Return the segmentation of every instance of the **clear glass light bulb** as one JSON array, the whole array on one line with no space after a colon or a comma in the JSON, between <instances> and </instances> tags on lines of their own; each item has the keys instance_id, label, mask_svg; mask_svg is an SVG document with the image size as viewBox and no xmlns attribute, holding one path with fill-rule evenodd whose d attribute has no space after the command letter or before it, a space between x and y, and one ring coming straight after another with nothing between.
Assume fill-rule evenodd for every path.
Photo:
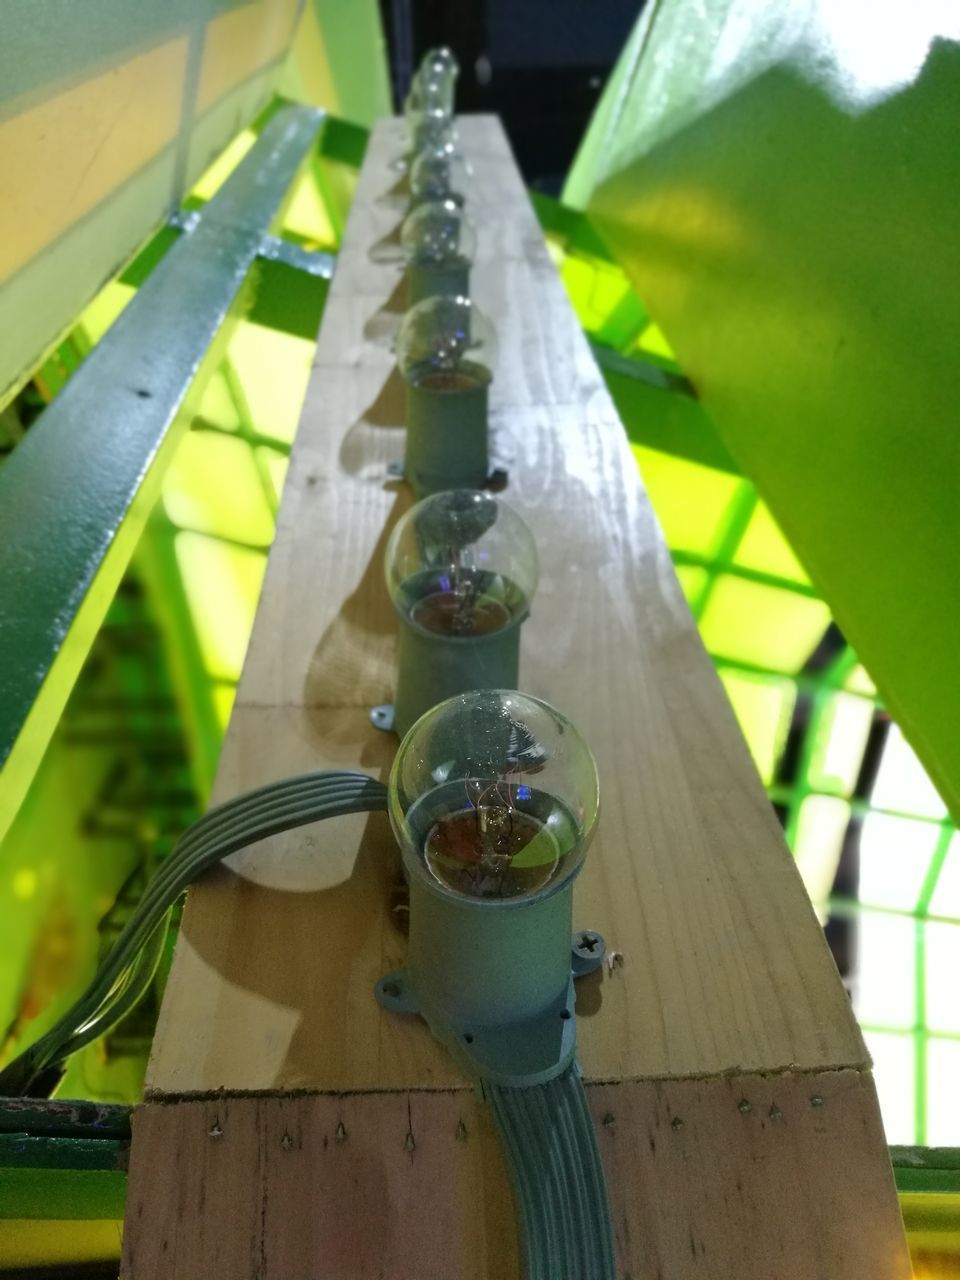
<instances>
[{"instance_id":1,"label":"clear glass light bulb","mask_svg":"<svg viewBox=\"0 0 960 1280\"><path fill-rule=\"evenodd\" d=\"M427 52L412 79L407 101L408 121L410 120L410 112L418 110L429 104L439 107L449 119L453 113L455 88L459 70L458 62L449 47L433 48Z\"/></svg>"},{"instance_id":2,"label":"clear glass light bulb","mask_svg":"<svg viewBox=\"0 0 960 1280\"><path fill-rule=\"evenodd\" d=\"M454 76L459 75L459 63L453 51L446 45L429 49L421 61L421 68L437 69Z\"/></svg>"},{"instance_id":3,"label":"clear glass light bulb","mask_svg":"<svg viewBox=\"0 0 960 1280\"><path fill-rule=\"evenodd\" d=\"M406 112L411 152L414 156L427 146L447 143L454 144L457 138L457 132L451 112L447 109L438 86L428 86L419 92L415 100L408 99Z\"/></svg>"},{"instance_id":4,"label":"clear glass light bulb","mask_svg":"<svg viewBox=\"0 0 960 1280\"><path fill-rule=\"evenodd\" d=\"M511 507L492 494L476 490L458 489L437 493L418 503L400 520L390 536L385 559L387 587L397 611L419 629L437 635L469 638L493 634L526 617L537 584L539 569L535 541L523 520Z\"/></svg>"},{"instance_id":5,"label":"clear glass light bulb","mask_svg":"<svg viewBox=\"0 0 960 1280\"><path fill-rule=\"evenodd\" d=\"M451 200L459 206L463 207L469 183L469 170L466 162L450 142L429 145L417 155L411 167L410 176L410 193L413 204Z\"/></svg>"},{"instance_id":6,"label":"clear glass light bulb","mask_svg":"<svg viewBox=\"0 0 960 1280\"><path fill-rule=\"evenodd\" d=\"M468 298L441 296L426 299L407 310L398 332L396 346L397 365L404 380L415 386L440 391L465 391L490 384L496 357L496 339L492 325Z\"/></svg>"},{"instance_id":7,"label":"clear glass light bulb","mask_svg":"<svg viewBox=\"0 0 960 1280\"><path fill-rule=\"evenodd\" d=\"M455 266L467 266L473 261L476 249L476 236L472 226L460 207L453 199L421 203L406 217L401 230L401 249L408 265L430 268L445 268Z\"/></svg>"},{"instance_id":8,"label":"clear glass light bulb","mask_svg":"<svg viewBox=\"0 0 960 1280\"><path fill-rule=\"evenodd\" d=\"M480 690L445 701L422 716L402 741L390 776L389 799L391 821L411 873L425 876L444 891L471 898L515 901L560 889L580 869L595 828L600 805L595 761L581 734L567 718L544 702L516 691Z\"/></svg>"}]
</instances>

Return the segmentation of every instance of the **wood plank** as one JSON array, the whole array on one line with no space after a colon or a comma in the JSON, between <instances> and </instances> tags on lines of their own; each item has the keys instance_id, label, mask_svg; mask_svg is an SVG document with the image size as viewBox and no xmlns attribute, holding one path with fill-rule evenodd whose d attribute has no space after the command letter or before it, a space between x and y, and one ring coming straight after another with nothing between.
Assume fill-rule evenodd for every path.
<instances>
[{"instance_id":1,"label":"wood plank","mask_svg":"<svg viewBox=\"0 0 960 1280\"><path fill-rule=\"evenodd\" d=\"M552 265L496 258L489 249L475 270L477 299L499 328L500 348L493 389L497 449L512 459L507 497L526 516L538 540L543 579L523 636L522 683L565 710L584 731L599 759L604 809L600 832L575 895L578 922L601 930L626 963L597 982L596 1013L582 1020L582 1055L589 1076L602 1079L745 1069L864 1065L866 1053L815 918L722 690L686 608L622 430ZM344 240L352 257L339 262L284 495L257 619L220 768L218 799L290 772L335 764L388 769L391 743L365 723L365 709L390 694L395 624L382 579L382 555L389 529L410 502L406 487L385 482L384 465L402 454L403 391L388 351L363 340L363 327L395 283L393 268L379 267L380 295L345 291L342 282L365 253L369 206L387 176L392 145L381 129L374 136ZM254 890L265 856L255 850L193 890L147 1080L150 1088L166 1092L221 1087L407 1088L456 1073L422 1027L402 1035L366 994L382 962L399 954L382 876L364 877L363 942L329 960L317 939L340 935L340 895L318 893L312 904L259 901ZM286 1059L254 1041L239 1061L224 1030L242 1005L247 1018L296 1023ZM268 859L274 889L284 886L285 867L329 858L330 832L276 838ZM395 867L392 842L383 824L363 825L334 859L336 866ZM320 966L353 993L348 1053L315 992ZM497 154L507 192L519 183L493 121L470 121L465 130L482 154ZM505 215L531 243L538 232L526 197ZM228 942L224 963L202 962L210 935ZM274 912L299 923L300 935L278 938ZM274 975L265 998L256 973ZM420 1048L396 1055L398 1037Z\"/></svg>"},{"instance_id":2,"label":"wood plank","mask_svg":"<svg viewBox=\"0 0 960 1280\"><path fill-rule=\"evenodd\" d=\"M750 1227L757 1239L741 1246L737 1276L903 1277L900 1223L865 1048L826 945L721 686L699 640L617 416L541 240L497 121L465 120L462 133L490 185L483 208L512 229L515 255L498 256L496 235L483 238L473 294L501 331L492 400L497 451L511 458L507 497L531 524L540 552L543 579L522 639L521 686L561 707L582 729L597 755L604 804L599 833L575 891L575 926L598 928L623 960L579 984L580 1054L595 1110L615 1115L603 1138L624 1277L722 1276L737 1233ZM324 1276L516 1276L510 1197L487 1125L459 1071L418 1020L383 1014L370 994L376 978L402 962L406 943L390 912L399 856L382 814L277 837L237 856L190 892L148 1072L149 1104L137 1118L125 1275L288 1276L328 1258ZM365 329L398 285L395 270L366 258L383 223L373 201L394 179L395 121L374 131L329 299L246 664L218 775L216 799L307 769L355 764L385 778L397 743L370 728L367 709L390 695L396 626L382 580L387 534L411 501L405 486L387 480L386 464L402 454L403 393L388 351L366 340ZM646 1140L667 1113L691 1116L673 1147ZM210 1108L229 1113L237 1148L208 1136ZM826 1244L797 1230L802 1212L832 1216ZM773 1087L786 1124L754 1126ZM416 1155L397 1147L396 1134L416 1107ZM209 1222L173 1223L201 1194ZM328 1141L341 1120L356 1142L350 1155ZM837 1105L810 1107L813 1074ZM219 1241L213 1217L240 1225L230 1241ZM457 1116L480 1139L457 1146ZM743 1095L758 1099L750 1114L729 1105ZM872 1237L859 1227L869 1199Z\"/></svg>"},{"instance_id":3,"label":"wood plank","mask_svg":"<svg viewBox=\"0 0 960 1280\"><path fill-rule=\"evenodd\" d=\"M517 1237L501 1159L488 1112L468 1090L458 1091L206 1099L172 1106L148 1105L136 1113L124 1272L128 1280L193 1280L200 1275L282 1280L309 1275L329 1280L415 1277L419 1280L512 1280L517 1274ZM608 1177L620 1275L645 1280L907 1280L911 1276L869 1074L842 1072L592 1085L588 1093Z\"/></svg>"}]
</instances>

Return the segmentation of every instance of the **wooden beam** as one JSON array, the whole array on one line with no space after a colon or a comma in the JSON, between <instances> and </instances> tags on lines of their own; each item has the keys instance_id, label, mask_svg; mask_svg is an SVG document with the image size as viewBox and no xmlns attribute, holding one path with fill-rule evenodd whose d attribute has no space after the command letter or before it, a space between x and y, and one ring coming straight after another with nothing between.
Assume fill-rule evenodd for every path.
<instances>
[{"instance_id":1,"label":"wooden beam","mask_svg":"<svg viewBox=\"0 0 960 1280\"><path fill-rule=\"evenodd\" d=\"M522 687L556 704L581 727L597 756L604 803L599 833L575 892L575 925L599 929L621 961L579 984L580 1053L608 1170L623 1277L719 1276L899 1280L910 1272L866 1051L825 942L726 699L685 604L622 429L549 257L498 122L482 116L462 121L464 144L477 172L470 206L481 236L472 294L499 330L492 408L499 454L510 457L508 497L537 535L543 580L523 635ZM402 962L405 942L389 910L399 859L384 817L377 814L277 837L235 858L191 891L147 1078L150 1101L137 1115L125 1247L127 1277L326 1277L516 1277L511 1198L487 1120L457 1068L420 1022L383 1014L371 996L376 978ZM247 660L218 775L216 799L313 767L357 765L384 777L396 744L370 727L367 709L390 696L395 625L381 575L385 538L411 497L384 469L402 454L402 395L389 352L365 338L400 281L395 269L368 256L398 217L377 200L397 180L389 160L401 150L398 121L382 122L372 136L330 294Z\"/></svg>"}]
</instances>

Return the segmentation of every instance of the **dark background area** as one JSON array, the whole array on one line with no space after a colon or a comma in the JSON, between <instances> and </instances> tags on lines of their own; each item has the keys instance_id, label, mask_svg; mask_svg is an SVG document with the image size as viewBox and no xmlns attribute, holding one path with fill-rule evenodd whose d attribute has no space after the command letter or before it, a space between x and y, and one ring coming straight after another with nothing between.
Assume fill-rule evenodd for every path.
<instances>
[{"instance_id":1,"label":"dark background area","mask_svg":"<svg viewBox=\"0 0 960 1280\"><path fill-rule=\"evenodd\" d=\"M457 91L457 110L464 113L483 112L500 114L528 186L557 195L612 68L643 6L643 0L380 0L387 37L395 106L401 109L412 74L426 50L436 45L450 45L461 63Z\"/></svg>"}]
</instances>

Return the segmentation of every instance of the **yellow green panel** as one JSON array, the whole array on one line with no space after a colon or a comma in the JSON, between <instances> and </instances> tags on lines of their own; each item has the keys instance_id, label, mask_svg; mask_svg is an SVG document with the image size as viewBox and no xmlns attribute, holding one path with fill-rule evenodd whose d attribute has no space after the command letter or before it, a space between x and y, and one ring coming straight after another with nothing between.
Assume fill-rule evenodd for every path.
<instances>
[{"instance_id":1,"label":"yellow green panel","mask_svg":"<svg viewBox=\"0 0 960 1280\"><path fill-rule=\"evenodd\" d=\"M236 398L231 387L231 371L225 361L223 366L211 375L199 402L196 416L208 424L229 431L235 431L243 425L243 418L239 410Z\"/></svg>"},{"instance_id":2,"label":"yellow green panel","mask_svg":"<svg viewBox=\"0 0 960 1280\"><path fill-rule=\"evenodd\" d=\"M117 279L108 283L85 309L78 322L85 338L92 345L98 341L119 316L137 292L133 286L124 284Z\"/></svg>"},{"instance_id":3,"label":"yellow green panel","mask_svg":"<svg viewBox=\"0 0 960 1280\"><path fill-rule=\"evenodd\" d=\"M791 681L766 679L724 670L721 677L756 765L765 784L772 782L776 764L783 747L795 699L795 688Z\"/></svg>"},{"instance_id":4,"label":"yellow green panel","mask_svg":"<svg viewBox=\"0 0 960 1280\"><path fill-rule=\"evenodd\" d=\"M306 248L335 249L340 239L339 229L332 218L333 209L329 207L318 182L318 169L306 170L296 185L284 217L283 230L304 243Z\"/></svg>"},{"instance_id":5,"label":"yellow green panel","mask_svg":"<svg viewBox=\"0 0 960 1280\"><path fill-rule=\"evenodd\" d=\"M278 509L289 464L289 457L270 448L262 447L255 450L258 463L269 484L270 495L274 512Z\"/></svg>"},{"instance_id":6,"label":"yellow green panel","mask_svg":"<svg viewBox=\"0 0 960 1280\"><path fill-rule=\"evenodd\" d=\"M619 347L628 342L645 317L645 313L628 279L619 267L575 254L559 255L558 264L563 282L580 322L592 337L611 346Z\"/></svg>"},{"instance_id":7,"label":"yellow green panel","mask_svg":"<svg viewBox=\"0 0 960 1280\"><path fill-rule=\"evenodd\" d=\"M852 692L857 692L870 697L875 696L877 691L874 683L862 664L857 664L851 671L844 682L844 688Z\"/></svg>"},{"instance_id":8,"label":"yellow green panel","mask_svg":"<svg viewBox=\"0 0 960 1280\"><path fill-rule=\"evenodd\" d=\"M370 126L380 117L391 113L391 96L380 7L376 0L306 0L280 86L281 92L292 98L325 107L339 118Z\"/></svg>"},{"instance_id":9,"label":"yellow green panel","mask_svg":"<svg viewBox=\"0 0 960 1280\"><path fill-rule=\"evenodd\" d=\"M952 1193L901 1192L899 1198L913 1265L913 1280L956 1280L960 1273L960 1196Z\"/></svg>"},{"instance_id":10,"label":"yellow green panel","mask_svg":"<svg viewBox=\"0 0 960 1280\"><path fill-rule=\"evenodd\" d=\"M7 1219L0 1226L0 1268L50 1267L59 1264L77 1265L102 1261L118 1260L120 1256L123 1223L119 1221L82 1220L78 1221Z\"/></svg>"},{"instance_id":11,"label":"yellow green panel","mask_svg":"<svg viewBox=\"0 0 960 1280\"><path fill-rule=\"evenodd\" d=\"M793 581L808 583L808 578L765 503L757 502L752 516L734 557L735 564Z\"/></svg>"},{"instance_id":12,"label":"yellow green panel","mask_svg":"<svg viewBox=\"0 0 960 1280\"><path fill-rule=\"evenodd\" d=\"M948 2L860 5L842 0L659 0L644 9L602 97L563 196L585 211L667 337L727 448L776 516L849 641L867 666L885 702L960 819L960 681L956 679L960 605L957 583L960 365L960 241L956 229L960 192L960 153L955 142L960 52L957 6Z\"/></svg>"},{"instance_id":13,"label":"yellow green panel","mask_svg":"<svg viewBox=\"0 0 960 1280\"><path fill-rule=\"evenodd\" d=\"M675 571L688 605L693 606L701 595L709 577L708 571L704 568L693 566L677 566Z\"/></svg>"},{"instance_id":14,"label":"yellow green panel","mask_svg":"<svg viewBox=\"0 0 960 1280\"><path fill-rule=\"evenodd\" d=\"M273 514L267 501L252 449L247 442L237 437L204 430L193 430L185 436L165 476L162 491L165 510L171 522L180 528L267 547L272 542L274 525Z\"/></svg>"},{"instance_id":15,"label":"yellow green panel","mask_svg":"<svg viewBox=\"0 0 960 1280\"><path fill-rule=\"evenodd\" d=\"M214 687L213 696L216 713L223 732L225 733L230 720L236 695L236 687L223 684Z\"/></svg>"},{"instance_id":16,"label":"yellow green panel","mask_svg":"<svg viewBox=\"0 0 960 1280\"><path fill-rule=\"evenodd\" d=\"M256 133L249 128L241 131L214 161L194 185L190 195L206 201L213 197L256 142Z\"/></svg>"},{"instance_id":17,"label":"yellow green panel","mask_svg":"<svg viewBox=\"0 0 960 1280\"><path fill-rule=\"evenodd\" d=\"M206 670L215 679L236 682L239 678L252 626L266 562L266 555L230 546L199 534L183 533L176 536L176 553L189 606Z\"/></svg>"},{"instance_id":18,"label":"yellow green panel","mask_svg":"<svg viewBox=\"0 0 960 1280\"><path fill-rule=\"evenodd\" d=\"M793 671L801 668L821 638L830 620L829 610L823 602L777 588L762 586L724 574L718 577L700 621L701 635L708 650L716 655L784 671Z\"/></svg>"},{"instance_id":19,"label":"yellow green panel","mask_svg":"<svg viewBox=\"0 0 960 1280\"><path fill-rule=\"evenodd\" d=\"M668 362L675 362L674 353L666 337L658 325L651 320L644 327L637 339L635 349L638 353L657 356Z\"/></svg>"},{"instance_id":20,"label":"yellow green panel","mask_svg":"<svg viewBox=\"0 0 960 1280\"><path fill-rule=\"evenodd\" d=\"M316 342L298 338L256 325L247 323L239 327L231 342L230 351L235 367L236 381L244 399L251 420L260 434L288 443L293 441L312 368Z\"/></svg>"},{"instance_id":21,"label":"yellow green panel","mask_svg":"<svg viewBox=\"0 0 960 1280\"><path fill-rule=\"evenodd\" d=\"M693 462L634 444L632 448L640 468L644 483L669 546L673 549L709 554L717 538L717 532L728 506L743 482L736 477Z\"/></svg>"}]
</instances>

